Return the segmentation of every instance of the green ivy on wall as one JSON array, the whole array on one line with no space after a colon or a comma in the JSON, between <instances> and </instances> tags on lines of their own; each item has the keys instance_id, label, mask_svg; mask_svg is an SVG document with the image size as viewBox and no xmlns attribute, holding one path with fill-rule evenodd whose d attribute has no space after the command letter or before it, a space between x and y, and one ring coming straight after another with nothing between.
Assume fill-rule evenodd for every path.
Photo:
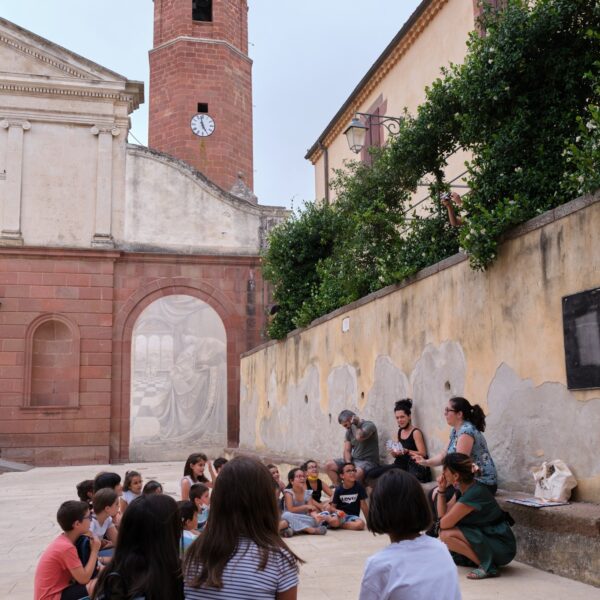
<instances>
[{"instance_id":1,"label":"green ivy on wall","mask_svg":"<svg viewBox=\"0 0 600 600\"><path fill-rule=\"evenodd\" d=\"M465 63L449 67L426 91L426 99L413 116L405 112L399 131L384 148L372 150L372 165L349 161L331 183L337 195L335 204L312 203L272 232L264 260L264 275L273 285L274 300L281 307L269 327L269 336L279 339L295 328L308 325L314 319L378 289L397 282L457 252L459 247L468 254L472 268L484 269L495 259L503 232L575 196L600 187L598 148L599 124L598 94L600 3L596 0L508 0L503 11L485 10L481 23L486 33L470 35ZM474 156L466 166L469 194L464 197L461 227L452 227L438 197L449 188L443 177L448 158L462 147ZM428 180L431 200L417 211L410 204L422 180Z\"/></svg>"}]
</instances>

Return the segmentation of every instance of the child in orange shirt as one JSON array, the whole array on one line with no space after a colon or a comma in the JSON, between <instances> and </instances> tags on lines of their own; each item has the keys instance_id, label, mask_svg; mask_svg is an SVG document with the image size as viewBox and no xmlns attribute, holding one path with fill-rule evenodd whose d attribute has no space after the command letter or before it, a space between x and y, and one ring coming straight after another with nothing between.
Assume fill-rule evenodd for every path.
<instances>
[{"instance_id":1,"label":"child in orange shirt","mask_svg":"<svg viewBox=\"0 0 600 600\"><path fill-rule=\"evenodd\" d=\"M91 516L87 503L79 501L67 501L62 504L57 513L57 521L63 531L46 549L42 555L36 569L34 584L34 600L80 600L86 598L92 592L94 583L91 578L97 563L100 540L89 533ZM75 546L75 541L82 535L91 535L91 553L86 565L82 565ZM73 579L77 583L70 583Z\"/></svg>"}]
</instances>

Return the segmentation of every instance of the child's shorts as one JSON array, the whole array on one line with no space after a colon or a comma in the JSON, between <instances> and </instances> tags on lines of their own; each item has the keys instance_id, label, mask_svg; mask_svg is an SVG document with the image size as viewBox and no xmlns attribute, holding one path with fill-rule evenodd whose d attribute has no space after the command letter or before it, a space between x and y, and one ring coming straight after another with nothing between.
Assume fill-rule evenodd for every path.
<instances>
[{"instance_id":1,"label":"child's shorts","mask_svg":"<svg viewBox=\"0 0 600 600\"><path fill-rule=\"evenodd\" d=\"M318 514L321 516L337 516L339 519L341 525L346 524L344 523L352 522L360 520L360 517L353 515L349 515L342 511L324 511Z\"/></svg>"},{"instance_id":2,"label":"child's shorts","mask_svg":"<svg viewBox=\"0 0 600 600\"><path fill-rule=\"evenodd\" d=\"M340 525L344 525L343 524L362 520L358 516L345 514L343 517L340 517Z\"/></svg>"}]
</instances>

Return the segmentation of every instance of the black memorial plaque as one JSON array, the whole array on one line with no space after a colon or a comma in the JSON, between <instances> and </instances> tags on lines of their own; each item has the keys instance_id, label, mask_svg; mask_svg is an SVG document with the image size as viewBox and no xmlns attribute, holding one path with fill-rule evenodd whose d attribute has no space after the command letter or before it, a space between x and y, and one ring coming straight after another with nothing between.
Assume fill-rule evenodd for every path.
<instances>
[{"instance_id":1,"label":"black memorial plaque","mask_svg":"<svg viewBox=\"0 0 600 600\"><path fill-rule=\"evenodd\" d=\"M569 389L581 389L600 388L600 287L562 298L564 337L567 383Z\"/></svg>"}]
</instances>

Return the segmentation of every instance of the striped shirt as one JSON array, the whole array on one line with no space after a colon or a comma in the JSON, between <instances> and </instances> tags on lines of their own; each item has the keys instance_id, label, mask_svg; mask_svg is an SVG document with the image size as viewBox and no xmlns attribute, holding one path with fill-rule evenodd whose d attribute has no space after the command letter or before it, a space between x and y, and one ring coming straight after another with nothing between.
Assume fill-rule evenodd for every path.
<instances>
[{"instance_id":1,"label":"striped shirt","mask_svg":"<svg viewBox=\"0 0 600 600\"><path fill-rule=\"evenodd\" d=\"M237 551L225 566L222 576L223 587L219 589L213 588L193 588L186 582L184 591L186 600L273 600L277 594L298 586L298 570L291 556L275 550L270 552L269 559L264 570L259 570L261 559L260 549L255 543L247 539L241 539ZM193 579L201 569L192 565L187 580Z\"/></svg>"}]
</instances>

